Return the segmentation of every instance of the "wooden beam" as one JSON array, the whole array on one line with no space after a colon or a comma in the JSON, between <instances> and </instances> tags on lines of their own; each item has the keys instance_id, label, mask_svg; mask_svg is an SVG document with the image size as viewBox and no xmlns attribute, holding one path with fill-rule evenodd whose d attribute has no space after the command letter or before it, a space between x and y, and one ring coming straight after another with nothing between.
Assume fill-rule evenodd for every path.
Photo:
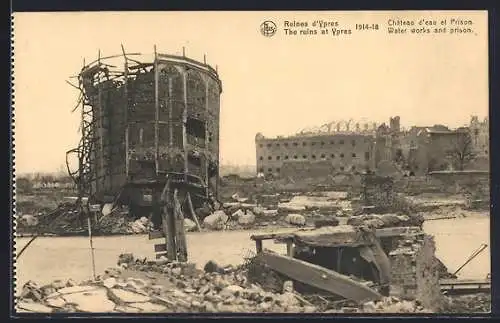
<instances>
[{"instance_id":1,"label":"wooden beam","mask_svg":"<svg viewBox=\"0 0 500 323\"><path fill-rule=\"evenodd\" d=\"M149 232L148 236L149 240L153 240L163 238L165 238L164 232L162 231L151 231L153 232Z\"/></svg>"},{"instance_id":2,"label":"wooden beam","mask_svg":"<svg viewBox=\"0 0 500 323\"><path fill-rule=\"evenodd\" d=\"M157 55L156 46L154 46L154 88L155 94L154 92L155 108L155 121L154 128L155 134L154 138L155 156L155 172L158 176L159 166L159 120L160 116L159 107L159 76L160 76L158 63L158 59Z\"/></svg>"},{"instance_id":3,"label":"wooden beam","mask_svg":"<svg viewBox=\"0 0 500 323\"><path fill-rule=\"evenodd\" d=\"M164 205L161 213L162 221L162 227L167 247L167 258L171 260L177 260L176 248L175 229L175 224L173 211L172 206L172 200L169 195L170 195L170 180L168 180L164 188L161 196L161 200Z\"/></svg>"},{"instance_id":4,"label":"wooden beam","mask_svg":"<svg viewBox=\"0 0 500 323\"><path fill-rule=\"evenodd\" d=\"M178 197L178 191L176 188L174 191L173 199L175 223L175 234L177 245L177 260L183 262L187 261L187 246L184 225L184 217Z\"/></svg>"},{"instance_id":5,"label":"wooden beam","mask_svg":"<svg viewBox=\"0 0 500 323\"><path fill-rule=\"evenodd\" d=\"M257 253L261 253L263 250L262 240L255 240L256 246L256 251Z\"/></svg>"},{"instance_id":6,"label":"wooden beam","mask_svg":"<svg viewBox=\"0 0 500 323\"><path fill-rule=\"evenodd\" d=\"M188 167L188 150L187 135L187 131L186 127L188 115L187 88L187 72L188 71L184 70L182 76L183 74L183 102L184 104L182 118L182 133L183 147L184 169L184 179L187 183L187 175L189 171Z\"/></svg>"},{"instance_id":7,"label":"wooden beam","mask_svg":"<svg viewBox=\"0 0 500 323\"><path fill-rule=\"evenodd\" d=\"M187 196L187 198L188 206L190 210L192 217L197 227L198 231L201 231L201 226L199 222L198 218L195 212L192 201L190 193L188 191Z\"/></svg>"},{"instance_id":8,"label":"wooden beam","mask_svg":"<svg viewBox=\"0 0 500 323\"><path fill-rule=\"evenodd\" d=\"M156 253L160 252L164 252L167 251L167 248L166 244L155 244L154 247L154 249Z\"/></svg>"},{"instance_id":9,"label":"wooden beam","mask_svg":"<svg viewBox=\"0 0 500 323\"><path fill-rule=\"evenodd\" d=\"M357 302L364 302L372 300L378 300L383 297L376 291L368 287L362 283L352 279L335 271L327 269L321 266L313 264L297 259L273 253L263 252L257 257L272 269L277 271L293 279L303 283L329 292Z\"/></svg>"},{"instance_id":10,"label":"wooden beam","mask_svg":"<svg viewBox=\"0 0 500 323\"><path fill-rule=\"evenodd\" d=\"M293 240L288 240L286 241L287 249L287 254L289 257L293 257L294 255L294 245Z\"/></svg>"}]
</instances>

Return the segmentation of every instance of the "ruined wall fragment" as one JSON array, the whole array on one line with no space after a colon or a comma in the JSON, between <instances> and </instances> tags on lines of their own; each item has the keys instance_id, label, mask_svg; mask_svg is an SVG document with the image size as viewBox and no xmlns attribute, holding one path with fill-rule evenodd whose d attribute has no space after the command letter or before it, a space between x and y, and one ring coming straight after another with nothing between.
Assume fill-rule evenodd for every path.
<instances>
[{"instance_id":1,"label":"ruined wall fragment","mask_svg":"<svg viewBox=\"0 0 500 323\"><path fill-rule=\"evenodd\" d=\"M400 240L398 247L389 253L389 258L391 262L391 294L402 299L416 299L422 302L423 306L430 309L436 310L441 306L442 296L440 291L438 263L435 257L435 245L433 237L429 235L423 234L419 236Z\"/></svg>"}]
</instances>

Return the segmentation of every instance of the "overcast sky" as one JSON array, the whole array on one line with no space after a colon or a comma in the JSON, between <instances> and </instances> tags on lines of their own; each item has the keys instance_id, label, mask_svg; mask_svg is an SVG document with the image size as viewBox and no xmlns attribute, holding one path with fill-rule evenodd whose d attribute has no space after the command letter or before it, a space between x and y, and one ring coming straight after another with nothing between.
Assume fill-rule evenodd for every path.
<instances>
[{"instance_id":1,"label":"overcast sky","mask_svg":"<svg viewBox=\"0 0 500 323\"><path fill-rule=\"evenodd\" d=\"M407 13L286 12L111 13L23 13L14 15L15 63L15 117L16 171L20 173L39 171L55 171L64 164L65 152L77 145L79 138L79 113L71 113L78 96L77 90L64 83L82 67L83 57L87 62L97 58L99 48L102 56L121 54L121 43L128 52L152 53L155 43L159 52L181 55L183 45L187 56L202 61L205 53L209 64L217 65L223 84L221 103L221 161L227 164L255 164L254 138L257 131L269 136L292 134L305 127L318 126L333 120L348 119L387 122L390 116L399 115L403 126L445 124L455 127L468 123L471 115L488 116L488 78L487 16L485 12L448 13L447 18L456 17L473 20L475 33L467 35L387 35L386 26L388 19L441 19L444 14L419 12ZM339 28L354 28L354 23L379 23L382 30L355 32L348 36L285 36L282 29L285 20L312 21L318 19L340 22ZM265 20L273 20L280 28L274 37L263 37L258 26Z\"/></svg>"}]
</instances>

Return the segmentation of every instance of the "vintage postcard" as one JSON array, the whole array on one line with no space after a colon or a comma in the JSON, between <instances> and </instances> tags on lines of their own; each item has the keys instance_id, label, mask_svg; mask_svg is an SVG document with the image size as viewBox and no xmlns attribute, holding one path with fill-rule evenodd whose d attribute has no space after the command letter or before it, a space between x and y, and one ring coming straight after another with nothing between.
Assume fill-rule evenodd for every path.
<instances>
[{"instance_id":1,"label":"vintage postcard","mask_svg":"<svg viewBox=\"0 0 500 323\"><path fill-rule=\"evenodd\" d=\"M213 12L122 12L14 13L15 166L15 264L13 290L15 316L31 313L105 313L117 315L125 313L295 313L438 313L487 313L491 312L488 75L488 16L486 11L286 11Z\"/></svg>"}]
</instances>

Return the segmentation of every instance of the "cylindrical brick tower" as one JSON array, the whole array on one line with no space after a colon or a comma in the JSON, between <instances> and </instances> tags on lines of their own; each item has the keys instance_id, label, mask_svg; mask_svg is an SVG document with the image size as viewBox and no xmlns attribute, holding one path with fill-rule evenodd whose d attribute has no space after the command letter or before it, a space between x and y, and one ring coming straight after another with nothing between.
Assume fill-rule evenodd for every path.
<instances>
[{"instance_id":1,"label":"cylindrical brick tower","mask_svg":"<svg viewBox=\"0 0 500 323\"><path fill-rule=\"evenodd\" d=\"M201 63L186 57L155 53L153 59L143 60L136 54L124 54L99 59L83 67L79 76L79 84L82 94L82 137L79 147L72 151L78 153L79 169L72 173L81 191L96 203L107 203L118 200L123 204L148 205L150 198L168 175L199 184L203 196L218 195L219 153L219 130L220 98L222 87L217 71L205 63ZM122 67L116 67L109 61L124 58Z\"/></svg>"}]
</instances>

